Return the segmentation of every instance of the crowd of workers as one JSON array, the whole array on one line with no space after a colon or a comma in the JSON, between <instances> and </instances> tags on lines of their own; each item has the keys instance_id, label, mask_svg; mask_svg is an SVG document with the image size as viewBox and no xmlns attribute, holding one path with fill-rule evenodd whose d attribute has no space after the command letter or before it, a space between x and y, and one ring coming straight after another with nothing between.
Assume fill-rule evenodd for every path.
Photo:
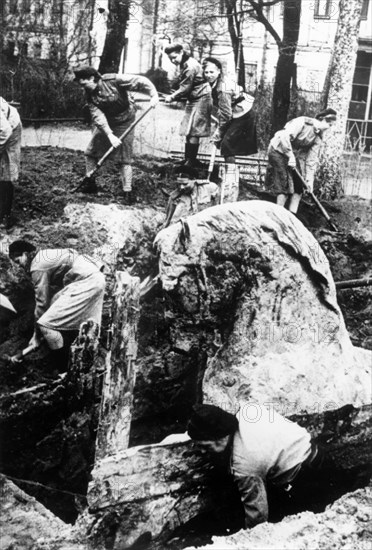
<instances>
[{"instance_id":1,"label":"crowd of workers","mask_svg":"<svg viewBox=\"0 0 372 550\"><path fill-rule=\"evenodd\" d=\"M214 182L198 180L198 153L200 138L210 138L225 160L225 180L221 188L234 189L229 200L236 200L239 180L235 156L257 153L256 124L252 109L253 97L223 75L222 63L214 57L207 57L201 64L186 52L180 44L173 44L165 50L171 62L179 68L178 82L171 94L165 97L165 103L187 100L180 132L185 138L185 153L183 163L177 170L178 187L170 197L164 226L197 209L199 204L213 204L221 191ZM277 416L275 422L239 422L235 416L210 405L195 406L188 428L189 436L215 453L226 455L243 501L247 528L269 518L268 488L272 486L288 495L291 488L304 472L315 471L320 463L319 452L304 429ZM43 337L53 354L59 371L66 367L66 352L69 335L76 333L81 323L89 318L100 324L105 283L102 267L94 260L71 249L37 250L32 243L18 239L9 246L9 257L30 273L35 292L35 331L29 344L37 347ZM155 107L159 100L156 88L147 77L122 74L101 74L92 66L75 69L75 80L84 90L94 128L92 138L85 152L87 174L94 169L100 157L112 146L119 161L124 203L133 203L132 172L133 131L122 142L119 138L135 119L135 103L130 92L141 91L149 94L151 107ZM287 204L292 214L297 212L303 189L294 169L298 170L311 190L324 132L336 118L335 110L326 109L313 118L302 116L290 121L273 136L269 146L266 185L276 196L277 204L283 207ZM9 227L13 195L13 184L18 177L20 163L21 123L17 110L1 98L0 107L0 222ZM90 178L82 191L88 193L97 192L95 181Z\"/></svg>"}]
</instances>

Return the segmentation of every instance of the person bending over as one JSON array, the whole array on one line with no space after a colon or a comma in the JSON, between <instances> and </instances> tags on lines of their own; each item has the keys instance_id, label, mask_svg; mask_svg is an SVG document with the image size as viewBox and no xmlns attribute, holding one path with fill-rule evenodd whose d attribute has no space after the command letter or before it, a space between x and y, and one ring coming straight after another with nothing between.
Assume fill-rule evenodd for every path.
<instances>
[{"instance_id":1,"label":"person bending over","mask_svg":"<svg viewBox=\"0 0 372 550\"><path fill-rule=\"evenodd\" d=\"M35 291L35 329L29 344L38 347L42 336L53 353L55 367L62 372L67 368L68 351L69 347L66 342L72 340L67 336L75 335L84 321L92 320L100 326L105 286L104 265L89 256L80 254L73 249L45 249L37 250L31 242L19 240L9 244L9 255L12 261L23 267L30 276Z\"/></svg>"},{"instance_id":2,"label":"person bending over","mask_svg":"<svg viewBox=\"0 0 372 550\"><path fill-rule=\"evenodd\" d=\"M313 181L319 158L324 133L330 128L337 117L336 111L329 108L320 112L313 118L302 116L289 121L282 130L276 132L270 142L268 150L268 166L265 181L266 188L275 194L277 204L284 207L288 200L288 209L296 215L303 191L303 186L293 169L297 168L311 191L313 190Z\"/></svg>"},{"instance_id":3,"label":"person bending over","mask_svg":"<svg viewBox=\"0 0 372 550\"><path fill-rule=\"evenodd\" d=\"M308 487L317 487L327 495L332 484L331 465L325 468L326 458L315 443L311 442L310 435L305 429L285 418L271 408L249 403L242 407L236 416L214 405L203 404L194 406L187 428L188 435L199 445L207 449L212 455L224 459L226 469L230 468L234 481L237 486L244 509L246 529L269 520L270 507L275 505L283 513L294 513L306 509L311 500ZM321 496L317 492L316 499Z\"/></svg>"},{"instance_id":4,"label":"person bending over","mask_svg":"<svg viewBox=\"0 0 372 550\"><path fill-rule=\"evenodd\" d=\"M134 100L130 92L137 91L145 92L151 97L150 105L158 105L159 99L155 86L144 76L124 74L107 74L101 75L94 67L87 66L74 70L75 79L85 91L89 110L94 127L92 138L85 152L87 173L94 169L99 158L103 156L111 146L116 147L120 165L120 174L125 203L130 204L134 202L134 196L132 190L132 163L134 132L129 133L124 140L120 141L119 136L134 122L136 109ZM85 192L96 192L97 188L94 181L81 190Z\"/></svg>"}]
</instances>

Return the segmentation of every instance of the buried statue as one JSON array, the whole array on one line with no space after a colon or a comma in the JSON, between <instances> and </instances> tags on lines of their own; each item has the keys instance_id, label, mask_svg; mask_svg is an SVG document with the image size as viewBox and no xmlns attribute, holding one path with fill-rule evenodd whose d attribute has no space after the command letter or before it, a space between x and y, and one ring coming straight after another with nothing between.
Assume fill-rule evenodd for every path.
<instances>
[{"instance_id":1,"label":"buried statue","mask_svg":"<svg viewBox=\"0 0 372 550\"><path fill-rule=\"evenodd\" d=\"M309 497L299 508L319 511L347 491L366 485L370 476L371 399L370 368L370 352L352 347L336 298L335 288L327 259L315 239L295 217L281 208L263 201L252 201L213 207L188 218L186 223L176 223L160 232L156 239L159 255L160 278L166 297L166 309L173 349L182 349L185 371L198 373L194 402L210 403L235 414L251 403L274 410L305 428L313 440L321 444L328 458L320 474L325 475L332 460L339 478L345 480L325 495L318 495L310 489L315 477L310 475L305 489ZM209 451L181 434L173 434L159 444L136 446L112 455L108 454L96 462L88 492L89 512L88 519L91 544L105 544L106 534L110 529L112 548L130 548L137 540L155 547L172 537L178 527L209 511L238 515L242 511L230 478L215 464ZM292 467L314 458L306 431L299 427L307 446L301 457ZM185 431L187 422L180 421L180 433Z\"/></svg>"},{"instance_id":2,"label":"buried statue","mask_svg":"<svg viewBox=\"0 0 372 550\"><path fill-rule=\"evenodd\" d=\"M251 201L212 207L173 225L159 232L156 242L159 253L159 272L171 351L170 360L175 357L174 350L183 351L176 376L185 372L196 380L189 404L176 430L174 424L168 428L169 437L158 444L135 446L126 449L111 442L122 440L123 426L128 423L128 417L121 419L105 440L111 443L98 453L88 491L88 508L80 517L71 534L71 549L78 538L92 548L128 549L139 542L152 548L164 548L164 543L173 537L179 527L211 510L239 515L242 511L231 480L213 461L210 452L183 436L194 403L212 404L236 415L246 404L255 403L275 410L307 430L313 440L324 445L327 454L350 483L336 488L325 503L306 503L309 509L320 510L347 491L368 484L371 457L370 388L370 352L352 347L336 298L336 291L327 259L315 239L294 216L278 206L262 201ZM153 380L162 376L159 361L154 362ZM102 410L100 429L108 425L107 411ZM55 539L56 548L62 548L67 539L65 534L63 542ZM137 373L141 374L143 359L139 354ZM114 367L127 373L125 361ZM163 419L168 412L163 400ZM176 395L182 400L182 387ZM135 401L132 414L138 414ZM171 369L170 362L163 369Z\"/></svg>"}]
</instances>

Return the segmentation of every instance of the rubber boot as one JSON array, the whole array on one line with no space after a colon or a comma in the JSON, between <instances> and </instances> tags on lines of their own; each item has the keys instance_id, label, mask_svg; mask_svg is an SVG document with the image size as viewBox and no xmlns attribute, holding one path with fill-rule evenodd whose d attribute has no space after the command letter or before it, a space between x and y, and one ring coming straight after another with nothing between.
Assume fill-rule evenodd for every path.
<instances>
[{"instance_id":1,"label":"rubber boot","mask_svg":"<svg viewBox=\"0 0 372 550\"><path fill-rule=\"evenodd\" d=\"M135 198L134 193L132 187L133 174L132 165L126 164L121 167L121 173L122 187L124 198L124 204L130 205L135 202Z\"/></svg>"},{"instance_id":2,"label":"rubber boot","mask_svg":"<svg viewBox=\"0 0 372 550\"><path fill-rule=\"evenodd\" d=\"M194 167L195 168L200 167L201 163L197 160L197 156L199 148L199 143L195 144L196 143L188 143L187 158L185 165L190 167Z\"/></svg>"},{"instance_id":3,"label":"rubber boot","mask_svg":"<svg viewBox=\"0 0 372 550\"><path fill-rule=\"evenodd\" d=\"M236 202L238 198L239 192L239 173L236 164L229 163L225 165L225 174L224 191L224 195L223 202Z\"/></svg>"},{"instance_id":4,"label":"rubber boot","mask_svg":"<svg viewBox=\"0 0 372 550\"><path fill-rule=\"evenodd\" d=\"M177 163L180 166L182 166L186 164L189 158L189 153L190 145L188 141L185 142L184 153L184 159Z\"/></svg>"}]
</instances>

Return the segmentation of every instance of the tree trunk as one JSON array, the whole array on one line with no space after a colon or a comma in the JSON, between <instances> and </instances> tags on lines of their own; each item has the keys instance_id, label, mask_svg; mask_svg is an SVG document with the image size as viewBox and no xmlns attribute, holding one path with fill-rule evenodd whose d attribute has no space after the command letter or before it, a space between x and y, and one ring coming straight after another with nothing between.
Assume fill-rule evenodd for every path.
<instances>
[{"instance_id":1,"label":"tree trunk","mask_svg":"<svg viewBox=\"0 0 372 550\"><path fill-rule=\"evenodd\" d=\"M127 25L129 18L129 14L130 0L109 0L109 11L107 25L107 32L104 47L102 54L99 68L99 72L104 73L115 73L119 72L121 55L125 44L125 37Z\"/></svg>"},{"instance_id":2,"label":"tree trunk","mask_svg":"<svg viewBox=\"0 0 372 550\"><path fill-rule=\"evenodd\" d=\"M290 105L291 93L291 82L294 75L294 63L299 34L301 10L301 0L295 2L292 0L284 0L283 29L283 38L279 48L279 55L276 69L276 73L273 93L272 112L272 129L273 133L282 128L287 121L288 113Z\"/></svg>"},{"instance_id":3,"label":"tree trunk","mask_svg":"<svg viewBox=\"0 0 372 550\"><path fill-rule=\"evenodd\" d=\"M236 0L225 0L225 5L228 24L228 28L234 53L234 57L238 84L242 86L245 90L245 76L244 57L244 53L241 38L242 28L241 30L242 21L237 13Z\"/></svg>"},{"instance_id":4,"label":"tree trunk","mask_svg":"<svg viewBox=\"0 0 372 550\"><path fill-rule=\"evenodd\" d=\"M112 340L111 349L106 358L106 370L96 448L96 457L101 459L108 455L112 455L128 447L134 386L135 382L135 361L137 354L137 329L140 311L139 301L140 297L139 277L131 277L127 272L117 271L116 276L116 284L114 292L115 299L112 316Z\"/></svg>"},{"instance_id":5,"label":"tree trunk","mask_svg":"<svg viewBox=\"0 0 372 550\"><path fill-rule=\"evenodd\" d=\"M342 186L340 162L343 153L348 113L352 90L352 85L358 47L358 39L362 4L362 0L340 0L339 15L333 52L323 94L324 101L327 106L335 109L338 114L337 121L327 136L319 170L317 176L317 184L320 188L320 194L322 198L336 198L342 194Z\"/></svg>"}]
</instances>

